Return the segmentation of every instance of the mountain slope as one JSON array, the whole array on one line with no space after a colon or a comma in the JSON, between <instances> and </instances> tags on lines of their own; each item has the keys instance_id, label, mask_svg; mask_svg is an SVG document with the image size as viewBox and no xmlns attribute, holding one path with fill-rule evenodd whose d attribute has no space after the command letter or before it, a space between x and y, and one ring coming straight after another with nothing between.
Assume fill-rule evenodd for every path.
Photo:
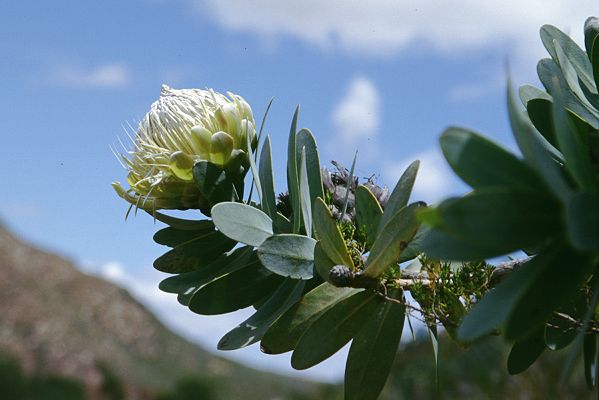
<instances>
[{"instance_id":1,"label":"mountain slope","mask_svg":"<svg viewBox=\"0 0 599 400\"><path fill-rule=\"evenodd\" d=\"M184 340L167 329L142 305L131 297L125 290L98 278L82 274L67 260L24 243L0 226L0 350L14 355L27 371L50 372L82 380L91 392L100 385L102 376L97 367L97 362L103 362L127 385L130 398L147 398L149 394L165 389L181 377L192 374L202 374L220 385L230 399L240 398L247 399L291 398L299 395L308 397L317 396L324 386L313 383L256 371L217 357Z\"/></svg>"}]
</instances>

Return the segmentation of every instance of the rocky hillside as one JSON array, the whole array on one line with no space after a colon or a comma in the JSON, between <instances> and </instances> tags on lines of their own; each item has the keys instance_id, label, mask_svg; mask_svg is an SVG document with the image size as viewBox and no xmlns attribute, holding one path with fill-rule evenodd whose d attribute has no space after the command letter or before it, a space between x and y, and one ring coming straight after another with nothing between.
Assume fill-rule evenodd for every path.
<instances>
[{"instance_id":1,"label":"rocky hillside","mask_svg":"<svg viewBox=\"0 0 599 400\"><path fill-rule=\"evenodd\" d=\"M101 279L81 273L68 261L56 255L43 251L23 242L0 226L0 350L17 358L26 371L38 373L54 373L83 381L93 399L103 378L97 363L108 365L114 374L125 383L129 398L152 398L154 393L169 387L178 379L187 375L200 374L219 384L223 391L219 398L236 399L262 399L317 398L324 388L320 385L256 371L217 357L184 340L167 329L142 305L136 301L123 289Z\"/></svg>"}]
</instances>

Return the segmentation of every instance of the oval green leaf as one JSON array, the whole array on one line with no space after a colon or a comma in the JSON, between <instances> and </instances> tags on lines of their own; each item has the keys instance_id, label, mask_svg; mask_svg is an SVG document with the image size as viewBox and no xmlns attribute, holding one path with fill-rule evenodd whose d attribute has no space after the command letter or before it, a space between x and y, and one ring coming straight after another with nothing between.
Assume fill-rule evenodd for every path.
<instances>
[{"instance_id":1,"label":"oval green leaf","mask_svg":"<svg viewBox=\"0 0 599 400\"><path fill-rule=\"evenodd\" d=\"M297 124L300 108L298 104L293 117L288 139L287 160L287 180L289 193L293 215L293 233L299 233L300 229L301 216L299 186L298 171L297 148L296 144L297 130Z\"/></svg>"},{"instance_id":2,"label":"oval green leaf","mask_svg":"<svg viewBox=\"0 0 599 400\"><path fill-rule=\"evenodd\" d=\"M526 338L514 344L508 356L507 365L508 372L513 375L523 372L531 366L545 350L546 348L544 340L544 336L543 329L541 328Z\"/></svg>"},{"instance_id":3,"label":"oval green leaf","mask_svg":"<svg viewBox=\"0 0 599 400\"><path fill-rule=\"evenodd\" d=\"M179 229L172 227L167 227L162 229L155 233L153 239L156 243L173 248L197 237L211 232L215 230L214 224L209 220L204 220L196 222L202 222L196 225L197 229Z\"/></svg>"},{"instance_id":4,"label":"oval green leaf","mask_svg":"<svg viewBox=\"0 0 599 400\"><path fill-rule=\"evenodd\" d=\"M211 263L197 270L169 277L161 281L158 288L166 293L191 294L204 285L220 276L233 272L252 264L258 264L259 262L255 253L250 246L244 246L221 256Z\"/></svg>"},{"instance_id":5,"label":"oval green leaf","mask_svg":"<svg viewBox=\"0 0 599 400\"><path fill-rule=\"evenodd\" d=\"M543 243L562 229L561 208L557 202L542 192L531 192L501 188L479 189L462 198L455 198L444 201L431 213L435 213L434 219L427 211L425 223L433 222L433 227L448 234L449 239L456 239L477 249L487 249L488 253L481 258L494 257L524 248L536 246ZM455 259L456 252L451 250L447 255L444 251L448 246L434 248L435 242L430 239L439 239L439 235L429 235L423 241L422 250L433 257L443 259ZM468 257L459 257L458 262Z\"/></svg>"},{"instance_id":6,"label":"oval green leaf","mask_svg":"<svg viewBox=\"0 0 599 400\"><path fill-rule=\"evenodd\" d=\"M385 301L379 305L360 332L353 338L345 368L345 400L376 400L383 388L387 379L397 352L403 329L405 317L405 306L391 301ZM403 296L401 290L394 290L387 295L392 298L401 301Z\"/></svg>"},{"instance_id":7,"label":"oval green leaf","mask_svg":"<svg viewBox=\"0 0 599 400\"><path fill-rule=\"evenodd\" d=\"M302 148L300 159L299 178L300 198L303 224L305 229L306 236L312 236L312 207L308 174L307 169L305 148Z\"/></svg>"},{"instance_id":8,"label":"oval green leaf","mask_svg":"<svg viewBox=\"0 0 599 400\"><path fill-rule=\"evenodd\" d=\"M213 315L227 313L250 306L273 293L283 280L280 276L271 273L260 265L253 264L219 278L206 285L196 292L189 302L189 309L196 313L206 315Z\"/></svg>"},{"instance_id":9,"label":"oval green leaf","mask_svg":"<svg viewBox=\"0 0 599 400\"><path fill-rule=\"evenodd\" d=\"M257 249L258 256L265 268L279 275L296 279L311 279L314 275L314 248L316 241L312 238L300 235L290 234L282 234L272 236L265 240Z\"/></svg>"},{"instance_id":10,"label":"oval green leaf","mask_svg":"<svg viewBox=\"0 0 599 400\"><path fill-rule=\"evenodd\" d=\"M335 263L339 265L344 265L351 269L355 268L344 240L331 212L326 204L321 198L318 198L314 204L313 215L314 230L317 238L321 244L322 248L329 258Z\"/></svg>"},{"instance_id":11,"label":"oval green leaf","mask_svg":"<svg viewBox=\"0 0 599 400\"><path fill-rule=\"evenodd\" d=\"M536 256L539 262L537 268L541 274L534 278L520 295L505 324L503 334L507 340L518 340L528 335L536 328L540 326L544 327L546 323L551 317L555 310L565 305L571 298L575 298L580 286L592 271L594 267L591 257L583 253L576 252L567 245L562 243L555 243L551 249ZM568 269L568 274L564 274L564 269Z\"/></svg>"},{"instance_id":12,"label":"oval green leaf","mask_svg":"<svg viewBox=\"0 0 599 400\"><path fill-rule=\"evenodd\" d=\"M256 208L242 203L228 202L224 202L218 204L213 207L211 212L214 223L218 229L228 237L243 243L256 247L260 246L267 238L273 235L272 225L272 221L268 215Z\"/></svg>"},{"instance_id":13,"label":"oval green leaf","mask_svg":"<svg viewBox=\"0 0 599 400\"><path fill-rule=\"evenodd\" d=\"M364 230L366 234L367 242L368 247L372 246L376 238L380 221L383 214L383 211L378 201L372 192L365 185L360 185L356 188L355 197L355 202L356 218L359 228Z\"/></svg>"},{"instance_id":14,"label":"oval green leaf","mask_svg":"<svg viewBox=\"0 0 599 400\"><path fill-rule=\"evenodd\" d=\"M574 247L582 251L599 251L599 196L592 192L583 191L575 193L570 199L566 208L566 218L569 238Z\"/></svg>"},{"instance_id":15,"label":"oval green leaf","mask_svg":"<svg viewBox=\"0 0 599 400\"><path fill-rule=\"evenodd\" d=\"M314 204L317 197L324 198L320 161L317 144L313 134L309 129L303 128L297 133L296 142L296 150L298 153L305 149L306 165L306 169L310 194L310 204Z\"/></svg>"},{"instance_id":16,"label":"oval green leaf","mask_svg":"<svg viewBox=\"0 0 599 400\"><path fill-rule=\"evenodd\" d=\"M381 232L383 228L392 217L401 209L407 205L413 188L420 164L420 160L416 160L409 165L400 178L389 198L383 214L379 223L378 231Z\"/></svg>"},{"instance_id":17,"label":"oval green leaf","mask_svg":"<svg viewBox=\"0 0 599 400\"><path fill-rule=\"evenodd\" d=\"M365 264L364 276L375 278L379 276L389 267L396 264L402 252L419 229L420 222L416 214L426 206L423 202L418 202L410 205L400 210L390 219L387 222L379 232L379 234L371 249L367 260Z\"/></svg>"},{"instance_id":18,"label":"oval green leaf","mask_svg":"<svg viewBox=\"0 0 599 400\"><path fill-rule=\"evenodd\" d=\"M341 301L318 317L301 337L294 350L291 360L292 367L300 370L309 368L323 361L333 355L346 344L361 330L377 308L382 300L372 291L365 290Z\"/></svg>"},{"instance_id":19,"label":"oval green leaf","mask_svg":"<svg viewBox=\"0 0 599 400\"><path fill-rule=\"evenodd\" d=\"M302 335L317 318L340 301L358 292L358 289L346 288L339 288L327 283L323 283L306 294L303 299L293 306L274 323L268 330L262 339L261 346L262 351L267 354L279 354L293 350Z\"/></svg>"},{"instance_id":20,"label":"oval green leaf","mask_svg":"<svg viewBox=\"0 0 599 400\"><path fill-rule=\"evenodd\" d=\"M274 180L272 166L272 161L270 137L267 135L263 144L258 167L259 169L258 173L262 188L261 207L264 212L270 216L270 218L274 220L276 215L276 195L274 189Z\"/></svg>"},{"instance_id":21,"label":"oval green leaf","mask_svg":"<svg viewBox=\"0 0 599 400\"><path fill-rule=\"evenodd\" d=\"M305 281L301 281L286 279L267 301L259 307L257 312L221 338L216 347L220 350L233 350L245 347L259 341L272 323L292 306L301 298L305 285Z\"/></svg>"},{"instance_id":22,"label":"oval green leaf","mask_svg":"<svg viewBox=\"0 0 599 400\"><path fill-rule=\"evenodd\" d=\"M544 190L544 186L535 171L514 155L482 136L466 129L451 127L444 132L440 139L440 144L445 157L456 174L466 183L474 188L501 186L517 187L526 190Z\"/></svg>"},{"instance_id":23,"label":"oval green leaf","mask_svg":"<svg viewBox=\"0 0 599 400\"><path fill-rule=\"evenodd\" d=\"M162 272L171 273L183 273L192 271L211 263L224 253L231 250L237 243L216 230L196 236L192 239L177 246L154 261L154 268Z\"/></svg>"}]
</instances>

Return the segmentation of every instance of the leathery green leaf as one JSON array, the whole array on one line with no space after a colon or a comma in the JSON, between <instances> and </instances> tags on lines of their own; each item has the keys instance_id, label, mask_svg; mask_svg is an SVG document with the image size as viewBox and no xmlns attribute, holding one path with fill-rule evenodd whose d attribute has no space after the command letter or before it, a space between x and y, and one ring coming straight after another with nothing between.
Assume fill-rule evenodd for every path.
<instances>
[{"instance_id":1,"label":"leathery green leaf","mask_svg":"<svg viewBox=\"0 0 599 400\"><path fill-rule=\"evenodd\" d=\"M207 228L207 222L209 225L210 221L208 220L191 220L183 219L175 217L156 211L152 213L148 212L148 214L152 215L155 219L173 228L180 230L203 230Z\"/></svg>"},{"instance_id":2,"label":"leathery green leaf","mask_svg":"<svg viewBox=\"0 0 599 400\"><path fill-rule=\"evenodd\" d=\"M477 190L462 198L455 198L443 201L437 208L439 221L434 227L478 248L489 249L489 254L484 258L502 255L522 248L531 247L544 243L546 239L551 237L562 228L559 203L541 192L533 192L507 189L503 188L491 188ZM437 250L428 246L425 251L429 251L433 254L438 254Z\"/></svg>"},{"instance_id":3,"label":"leathery green leaf","mask_svg":"<svg viewBox=\"0 0 599 400\"><path fill-rule=\"evenodd\" d=\"M325 282L328 281L331 268L336 264L327 256L327 255L324 251L320 242L316 242L314 249L314 263L315 269L318 274Z\"/></svg>"},{"instance_id":4,"label":"leathery green leaf","mask_svg":"<svg viewBox=\"0 0 599 400\"><path fill-rule=\"evenodd\" d=\"M581 191L575 193L570 199L566 208L566 219L569 238L575 248L582 251L595 251L599 250L599 197L596 193Z\"/></svg>"},{"instance_id":5,"label":"leathery green leaf","mask_svg":"<svg viewBox=\"0 0 599 400\"><path fill-rule=\"evenodd\" d=\"M255 184L260 202L261 204L263 201L263 191L259 173L258 168L254 159L251 154L251 150L247 158L249 162L251 171L252 172L253 182ZM252 150L251 136L245 132L247 148Z\"/></svg>"},{"instance_id":6,"label":"leathery green leaf","mask_svg":"<svg viewBox=\"0 0 599 400\"><path fill-rule=\"evenodd\" d=\"M551 96L543 90L531 85L522 85L519 89L519 95L522 102L525 106L531 101L537 99L541 99L551 101Z\"/></svg>"},{"instance_id":7,"label":"leathery green leaf","mask_svg":"<svg viewBox=\"0 0 599 400\"><path fill-rule=\"evenodd\" d=\"M419 160L416 160L409 165L400 178L389 198L383 214L379 223L378 232L380 233L389 220L401 209L407 205L411 194L420 164Z\"/></svg>"},{"instance_id":8,"label":"leathery green leaf","mask_svg":"<svg viewBox=\"0 0 599 400\"><path fill-rule=\"evenodd\" d=\"M190 301L193 296L200 288L218 278L246 267L259 265L259 261L253 247L246 246L233 251L226 256L222 256L212 263L198 270L168 278L160 282L166 286L168 280L173 278L173 281L168 283L170 288L179 287L177 297L177 301L184 306L189 306ZM200 276L194 273L200 271L204 273Z\"/></svg>"},{"instance_id":9,"label":"leathery green leaf","mask_svg":"<svg viewBox=\"0 0 599 400\"><path fill-rule=\"evenodd\" d=\"M557 144L553 129L551 107L552 109L552 101L544 99L531 99L526 105L527 113L533 125L554 148Z\"/></svg>"},{"instance_id":10,"label":"leathery green leaf","mask_svg":"<svg viewBox=\"0 0 599 400\"><path fill-rule=\"evenodd\" d=\"M540 32L542 41L545 47L553 59L557 62L560 58L559 50L562 50L562 53L575 71L575 73L586 86L588 89L596 91L595 83L593 77L593 73L591 64L587 55L570 37L555 27L550 25L544 25Z\"/></svg>"},{"instance_id":11,"label":"leathery green leaf","mask_svg":"<svg viewBox=\"0 0 599 400\"><path fill-rule=\"evenodd\" d=\"M194 237L194 238L177 246L158 258L154 262L154 268L162 272L171 273L183 273L192 271L209 264L215 260L224 253L232 249L236 242L217 231L212 231Z\"/></svg>"},{"instance_id":12,"label":"leathery green leaf","mask_svg":"<svg viewBox=\"0 0 599 400\"><path fill-rule=\"evenodd\" d=\"M543 272L543 266L546 262L553 254L543 254L532 259L521 265L518 269L513 271L508 277L484 296L464 318L458 330L458 337L462 340L467 342L472 341L490 333L501 326L510 315L522 295L526 290Z\"/></svg>"},{"instance_id":13,"label":"leathery green leaf","mask_svg":"<svg viewBox=\"0 0 599 400\"><path fill-rule=\"evenodd\" d=\"M370 251L368 258L365 264L364 276L375 278L381 275L385 270L398 261L400 255L417 232L420 225L420 222L417 216L418 211L422 210L426 205L421 202L417 202L405 207L397 212L382 228Z\"/></svg>"},{"instance_id":14,"label":"leathery green leaf","mask_svg":"<svg viewBox=\"0 0 599 400\"><path fill-rule=\"evenodd\" d=\"M592 64L594 79L597 86L598 88L599 86L599 35L598 35L594 38L592 48Z\"/></svg>"},{"instance_id":15,"label":"leathery green leaf","mask_svg":"<svg viewBox=\"0 0 599 400\"><path fill-rule=\"evenodd\" d=\"M304 224L305 231L307 236L312 236L312 209L310 193L310 188L308 178L306 159L306 155L305 148L302 148L300 159L300 174L299 178L300 186L300 199L302 215L302 219Z\"/></svg>"},{"instance_id":16,"label":"leathery green leaf","mask_svg":"<svg viewBox=\"0 0 599 400\"><path fill-rule=\"evenodd\" d=\"M283 278L267 270L260 265L254 264L223 276L204 286L194 294L189 302L189 309L196 313L206 315L213 315L226 313L238 310L249 306L272 294L281 283Z\"/></svg>"},{"instance_id":17,"label":"leathery green leaf","mask_svg":"<svg viewBox=\"0 0 599 400\"><path fill-rule=\"evenodd\" d=\"M383 300L372 291L364 290L341 301L326 311L315 320L301 337L298 342L292 355L291 362L292 367L296 369L307 369L323 361L334 354L353 338L364 326Z\"/></svg>"},{"instance_id":18,"label":"leathery green leaf","mask_svg":"<svg viewBox=\"0 0 599 400\"><path fill-rule=\"evenodd\" d=\"M535 329L540 326L544 327L554 311L565 304L576 292L582 283L593 270L593 262L589 256L575 251L565 244L557 243L548 253L541 259L539 254L536 258L540 258L538 268L542 274L530 282L529 286L522 293L505 323L503 334L507 340L518 340L528 335ZM569 270L568 274L564 275L563 270Z\"/></svg>"},{"instance_id":19,"label":"leathery green leaf","mask_svg":"<svg viewBox=\"0 0 599 400\"><path fill-rule=\"evenodd\" d=\"M267 238L273 235L272 221L268 215L256 208L242 203L230 202L225 202L217 204L213 207L211 212L213 220L217 228L226 236L237 241L256 247L260 246Z\"/></svg>"},{"instance_id":20,"label":"leathery green leaf","mask_svg":"<svg viewBox=\"0 0 599 400\"><path fill-rule=\"evenodd\" d=\"M286 279L266 302L258 308L257 312L221 338L217 346L218 350L232 350L245 347L259 341L272 323L280 316L284 313L300 299L305 286L305 281L299 281L290 279Z\"/></svg>"},{"instance_id":21,"label":"leathery green leaf","mask_svg":"<svg viewBox=\"0 0 599 400\"><path fill-rule=\"evenodd\" d=\"M513 346L508 356L507 365L508 372L513 375L523 372L534 363L546 348L544 338L543 328L541 327L530 335L522 340L516 342Z\"/></svg>"},{"instance_id":22,"label":"leathery green leaf","mask_svg":"<svg viewBox=\"0 0 599 400\"><path fill-rule=\"evenodd\" d=\"M359 333L353 338L345 368L345 400L376 400L384 386L395 358L402 333L405 317L405 305L390 301L381 303ZM388 293L388 297L401 301L403 297L401 290L394 290Z\"/></svg>"},{"instance_id":23,"label":"leathery green leaf","mask_svg":"<svg viewBox=\"0 0 599 400\"><path fill-rule=\"evenodd\" d=\"M429 229L420 237L418 245L418 250L433 258L446 260L463 261L475 261L488 258L490 254L496 254L497 252L493 245L484 246L479 243L472 242L459 236L459 232L448 232L426 226ZM402 262L403 255L409 252L411 246L408 246L400 258ZM414 241L418 240L417 236Z\"/></svg>"},{"instance_id":24,"label":"leathery green leaf","mask_svg":"<svg viewBox=\"0 0 599 400\"><path fill-rule=\"evenodd\" d=\"M586 294L582 292L575 298L571 299L561 307L556 312L549 321L545 328L545 342L547 347L551 350L560 350L573 342L577 335L578 331L570 319L563 316L568 316L577 321L583 320L587 305Z\"/></svg>"},{"instance_id":25,"label":"leathery green leaf","mask_svg":"<svg viewBox=\"0 0 599 400\"><path fill-rule=\"evenodd\" d=\"M170 227L170 226L162 229L155 233L153 239L156 243L173 248L197 237L214 231L215 229L214 224L209 220L196 221L202 223L196 225L198 229L181 229Z\"/></svg>"},{"instance_id":26,"label":"leathery green leaf","mask_svg":"<svg viewBox=\"0 0 599 400\"><path fill-rule=\"evenodd\" d=\"M301 151L305 151L307 176L308 180L308 185L310 189L310 204L313 204L317 197L324 198L320 161L317 144L312 132L308 129L304 128L297 133L296 142L296 153L299 157Z\"/></svg>"},{"instance_id":27,"label":"leathery green leaf","mask_svg":"<svg viewBox=\"0 0 599 400\"><path fill-rule=\"evenodd\" d=\"M596 111L593 106L586 97L584 90L580 85L580 78L584 78L579 75L573 65L570 61L559 43L555 42L555 49L558 59L557 61L560 67L563 77L569 88L581 104L590 111ZM592 87L586 87L587 92L592 91L596 93L596 89L594 86L593 78L591 76ZM590 63L585 53L584 58L589 67L589 73L590 71ZM556 94L552 92L552 95L555 100Z\"/></svg>"},{"instance_id":28,"label":"leathery green leaf","mask_svg":"<svg viewBox=\"0 0 599 400\"><path fill-rule=\"evenodd\" d=\"M194 179L198 186L203 196L212 204L214 204L225 201L231 201L235 200L235 189L232 181L227 176L225 172L218 166L210 162L203 160L201 160L194 165L193 170Z\"/></svg>"},{"instance_id":29,"label":"leathery green leaf","mask_svg":"<svg viewBox=\"0 0 599 400\"><path fill-rule=\"evenodd\" d=\"M314 275L314 247L317 241L307 236L291 234L280 234L269 237L257 249L259 259L265 267L272 272L279 275L296 279L311 279Z\"/></svg>"},{"instance_id":30,"label":"leathery green leaf","mask_svg":"<svg viewBox=\"0 0 599 400\"><path fill-rule=\"evenodd\" d=\"M270 137L267 135L263 144L258 167L259 171L258 173L262 187L261 207L264 212L269 215L273 221L276 217L276 195L274 189L274 180L272 166L272 159Z\"/></svg>"},{"instance_id":31,"label":"leathery green leaf","mask_svg":"<svg viewBox=\"0 0 599 400\"><path fill-rule=\"evenodd\" d=\"M169 277L161 281L159 285L159 289L167 293L188 294L198 289L202 286L218 277L237 270L251 264L259 262L251 246L244 246L222 255L213 262L197 270Z\"/></svg>"},{"instance_id":32,"label":"leathery green leaf","mask_svg":"<svg viewBox=\"0 0 599 400\"><path fill-rule=\"evenodd\" d=\"M508 108L510 121L514 136L525 159L536 171L543 179L546 185L550 188L555 196L563 201L568 198L571 191L569 184L568 184L557 161L563 162L563 157L541 134L537 132L523 112L518 106L510 83L508 83Z\"/></svg>"},{"instance_id":33,"label":"leathery green leaf","mask_svg":"<svg viewBox=\"0 0 599 400\"><path fill-rule=\"evenodd\" d=\"M541 59L537 66L537 73L543 85L549 93L553 96L556 90L561 90L564 94L564 101L567 109L571 112L587 122L596 129L599 129L599 112L593 108L589 108L584 104L580 100L570 89L562 72L558 64L554 61L550 59Z\"/></svg>"},{"instance_id":34,"label":"leathery green leaf","mask_svg":"<svg viewBox=\"0 0 599 400\"><path fill-rule=\"evenodd\" d=\"M293 117L289 135L287 157L288 155L287 164L287 180L290 199L293 212L293 233L299 233L300 229L301 215L299 186L297 162L297 154L296 137L298 116L300 107L298 105Z\"/></svg>"},{"instance_id":35,"label":"leathery green leaf","mask_svg":"<svg viewBox=\"0 0 599 400\"><path fill-rule=\"evenodd\" d=\"M537 174L525 163L509 152L482 136L466 129L451 127L444 132L440 139L440 144L446 159L456 174L466 183L474 188L497 186L508 186L532 190L545 189Z\"/></svg>"},{"instance_id":36,"label":"leathery green leaf","mask_svg":"<svg viewBox=\"0 0 599 400\"><path fill-rule=\"evenodd\" d=\"M267 354L280 354L293 350L302 335L319 316L339 302L358 292L358 289L346 288L339 288L325 282L309 292L298 302L273 323L265 334L261 342L261 350Z\"/></svg>"},{"instance_id":37,"label":"leathery green leaf","mask_svg":"<svg viewBox=\"0 0 599 400\"><path fill-rule=\"evenodd\" d=\"M354 267L353 261L350 256L347 247L340 231L329 208L321 198L318 198L314 204L313 215L314 230L317 238L321 244L323 250L332 261L339 265L344 265L351 269Z\"/></svg>"},{"instance_id":38,"label":"leathery green leaf","mask_svg":"<svg viewBox=\"0 0 599 400\"><path fill-rule=\"evenodd\" d=\"M356 188L355 197L355 202L356 218L359 228L364 229L366 233L368 247L371 246L375 241L380 221L383 214L383 211L378 201L372 192L365 186L360 185Z\"/></svg>"},{"instance_id":39,"label":"leathery green leaf","mask_svg":"<svg viewBox=\"0 0 599 400\"><path fill-rule=\"evenodd\" d=\"M597 181L596 172L590 157L590 149L583 142L582 136L573 120L569 116L564 103L561 90L555 90L552 112L554 129L556 138L565 159L565 166L580 188L591 191L597 191Z\"/></svg>"}]
</instances>

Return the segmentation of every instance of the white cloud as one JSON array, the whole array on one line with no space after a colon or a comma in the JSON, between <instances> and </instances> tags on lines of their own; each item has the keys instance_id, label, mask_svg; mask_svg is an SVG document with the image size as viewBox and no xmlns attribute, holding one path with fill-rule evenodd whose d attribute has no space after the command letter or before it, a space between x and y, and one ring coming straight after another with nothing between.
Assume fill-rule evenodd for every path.
<instances>
[{"instance_id":1,"label":"white cloud","mask_svg":"<svg viewBox=\"0 0 599 400\"><path fill-rule=\"evenodd\" d=\"M421 200L431 204L435 203L450 195L458 194L464 192L465 186L453 174L439 150L435 149L431 149L416 154L397 163L388 163L384 170L385 179L389 182L397 182L409 164L416 160L420 160L420 165L411 200Z\"/></svg>"},{"instance_id":2,"label":"white cloud","mask_svg":"<svg viewBox=\"0 0 599 400\"><path fill-rule=\"evenodd\" d=\"M329 144L337 152L352 152L359 148L361 154L368 156L372 151L380 123L381 101L378 90L370 80L364 77L356 77L350 82L346 92L332 112L331 118L335 131L334 136Z\"/></svg>"},{"instance_id":3,"label":"white cloud","mask_svg":"<svg viewBox=\"0 0 599 400\"><path fill-rule=\"evenodd\" d=\"M100 274L102 277L114 283L121 284L127 280L127 276L126 276L124 268L120 263L116 262L108 262L101 267Z\"/></svg>"},{"instance_id":4,"label":"white cloud","mask_svg":"<svg viewBox=\"0 0 599 400\"><path fill-rule=\"evenodd\" d=\"M535 59L544 54L538 35L539 26L549 23L572 32L579 41L582 37L582 25L586 17L598 12L596 0L580 0L574 4L561 0L519 0L495 1L460 0L422 0L418 1L402 0L331 0L327 1L311 0L258 0L254 1L236 0L193 0L196 7L203 13L209 14L222 26L232 31L250 33L267 40L275 40L281 37L292 37L325 49L339 49L353 53L382 56L396 55L401 52L432 48L451 55L457 51L474 50L491 47L505 49L505 45L511 46L509 57Z\"/></svg>"},{"instance_id":5,"label":"white cloud","mask_svg":"<svg viewBox=\"0 0 599 400\"><path fill-rule=\"evenodd\" d=\"M108 63L89 68L68 64L62 65L58 67L52 72L51 77L52 82L64 86L78 88L116 88L128 85L130 81L130 71L124 64L118 63Z\"/></svg>"}]
</instances>

